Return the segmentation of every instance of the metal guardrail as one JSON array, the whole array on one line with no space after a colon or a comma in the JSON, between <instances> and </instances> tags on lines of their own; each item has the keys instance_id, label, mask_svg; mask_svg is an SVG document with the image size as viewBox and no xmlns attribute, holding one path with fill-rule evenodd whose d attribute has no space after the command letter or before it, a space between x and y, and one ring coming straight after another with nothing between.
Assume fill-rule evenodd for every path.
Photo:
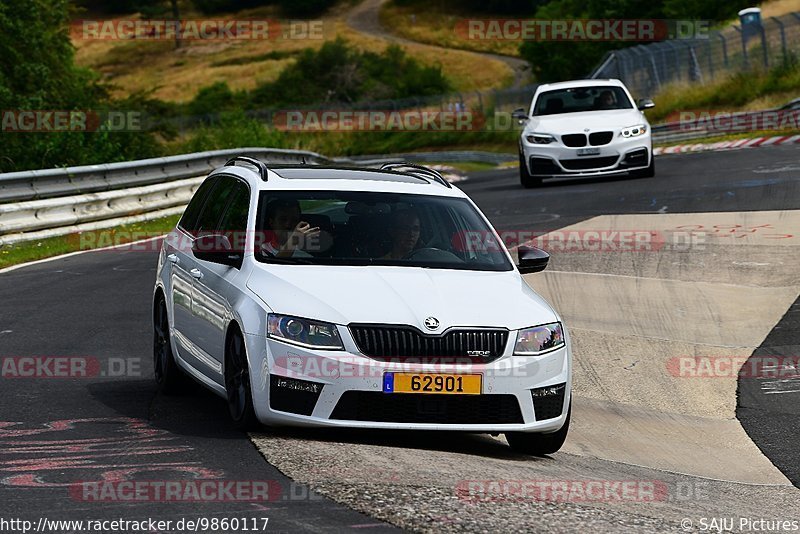
<instances>
[{"instance_id":1,"label":"metal guardrail","mask_svg":"<svg viewBox=\"0 0 800 534\"><path fill-rule=\"evenodd\" d=\"M117 163L56 169L28 171L0 174L0 245L106 228L180 213L206 175L223 164L233 156L246 155L278 163L294 162L331 163L329 159L314 152L295 150L252 148L211 151L175 156Z\"/></svg>"},{"instance_id":2,"label":"metal guardrail","mask_svg":"<svg viewBox=\"0 0 800 534\"><path fill-rule=\"evenodd\" d=\"M169 181L196 177L207 174L235 155L245 155L276 162L297 162L303 160L312 163L322 163L331 161L315 152L295 150L285 150L251 147L247 148L212 151L118 163L6 173L0 174L0 203L17 201L52 198L83 193L88 193L161 183Z\"/></svg>"},{"instance_id":3,"label":"metal guardrail","mask_svg":"<svg viewBox=\"0 0 800 534\"><path fill-rule=\"evenodd\" d=\"M497 165L518 160L515 154L478 151L445 151L443 152L421 152L384 155L372 155L352 156L348 158L334 158L334 161L372 166L390 162L403 161L422 163L431 162L451 163L456 162L472 162L487 163Z\"/></svg>"}]
</instances>

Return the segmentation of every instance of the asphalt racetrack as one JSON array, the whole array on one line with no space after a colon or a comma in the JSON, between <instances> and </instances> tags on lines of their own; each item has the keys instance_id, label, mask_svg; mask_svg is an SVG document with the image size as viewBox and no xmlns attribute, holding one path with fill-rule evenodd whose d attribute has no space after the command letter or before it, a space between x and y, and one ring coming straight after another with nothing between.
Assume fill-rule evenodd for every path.
<instances>
[{"instance_id":1,"label":"asphalt racetrack","mask_svg":"<svg viewBox=\"0 0 800 534\"><path fill-rule=\"evenodd\" d=\"M249 436L232 430L223 401L198 387L180 397L157 396L152 378L151 302L156 251L97 251L0 272L0 356L3 360L0 417L0 517L29 520L152 519L166 521L235 518L268 522L268 532L380 532L398 527L422 531L482 531L573 532L577 530L676 532L705 530L712 518L732 519L734 532L754 531L758 521L800 521L800 377L785 363L800 356L800 268L800 148L788 146L658 157L656 178L574 181L521 190L516 169L475 173L460 184L499 229L512 237L546 233L553 252L549 269L525 279L560 311L572 333L575 352L573 426L564 449L548 458L530 458L511 452L502 437L430 433L269 430ZM224 480L267 489L271 499L198 499L178 502L156 498L127 499L84 491L86 481L117 482L124 480ZM72 357L91 362L85 376L28 378L19 376L20 362L32 356L69 366ZM643 246L590 249L580 244L588 232L649 233L654 239ZM520 481L541 488L537 494L520 494ZM603 495L587 491L599 482ZM567 493L543 490L567 486ZM631 492L616 489L627 482Z\"/></svg>"}]
</instances>

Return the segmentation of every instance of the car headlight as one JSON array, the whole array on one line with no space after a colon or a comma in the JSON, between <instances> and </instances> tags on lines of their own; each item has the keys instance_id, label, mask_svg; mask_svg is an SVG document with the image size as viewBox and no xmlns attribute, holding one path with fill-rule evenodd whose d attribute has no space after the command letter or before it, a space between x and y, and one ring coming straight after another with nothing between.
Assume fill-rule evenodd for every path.
<instances>
[{"instance_id":1,"label":"car headlight","mask_svg":"<svg viewBox=\"0 0 800 534\"><path fill-rule=\"evenodd\" d=\"M634 137L645 134L647 131L647 124L640 124L623 128L620 133L621 136L626 138L630 137Z\"/></svg>"},{"instance_id":2,"label":"car headlight","mask_svg":"<svg viewBox=\"0 0 800 534\"><path fill-rule=\"evenodd\" d=\"M556 349L565 345L564 335L562 326L560 322L552 323L523 329L518 332L514 350L514 355L522 355L526 356L539 355Z\"/></svg>"},{"instance_id":3,"label":"car headlight","mask_svg":"<svg viewBox=\"0 0 800 534\"><path fill-rule=\"evenodd\" d=\"M534 133L526 135L525 139L530 143L535 144L549 144L555 141L554 137L548 134Z\"/></svg>"},{"instance_id":4,"label":"car headlight","mask_svg":"<svg viewBox=\"0 0 800 534\"><path fill-rule=\"evenodd\" d=\"M343 345L337 327L333 324L295 317L269 313L268 318L268 336L292 344L311 349L332 350L343 350Z\"/></svg>"}]
</instances>

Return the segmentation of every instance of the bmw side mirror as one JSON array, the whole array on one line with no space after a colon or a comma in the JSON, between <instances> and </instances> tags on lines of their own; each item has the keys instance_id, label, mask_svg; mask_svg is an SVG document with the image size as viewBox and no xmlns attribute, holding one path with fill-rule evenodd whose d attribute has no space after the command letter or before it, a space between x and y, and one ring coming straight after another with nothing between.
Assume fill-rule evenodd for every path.
<instances>
[{"instance_id":1,"label":"bmw side mirror","mask_svg":"<svg viewBox=\"0 0 800 534\"><path fill-rule=\"evenodd\" d=\"M223 235L213 234L199 237L192 243L192 251L194 256L200 260L218 264L225 265L239 269L242 265L243 259L243 251L235 251L227 237Z\"/></svg>"},{"instance_id":2,"label":"bmw side mirror","mask_svg":"<svg viewBox=\"0 0 800 534\"><path fill-rule=\"evenodd\" d=\"M656 106L652 99L639 99L637 102L637 106L639 110L643 110L650 109Z\"/></svg>"},{"instance_id":3,"label":"bmw side mirror","mask_svg":"<svg viewBox=\"0 0 800 534\"><path fill-rule=\"evenodd\" d=\"M528 116L526 110L523 108L518 108L512 112L512 118L516 119L521 122L527 120Z\"/></svg>"},{"instance_id":4,"label":"bmw side mirror","mask_svg":"<svg viewBox=\"0 0 800 534\"><path fill-rule=\"evenodd\" d=\"M549 261L550 255L543 250L535 247L523 246L518 246L518 258L519 260L518 267L520 274L526 274L540 272L546 269Z\"/></svg>"}]
</instances>

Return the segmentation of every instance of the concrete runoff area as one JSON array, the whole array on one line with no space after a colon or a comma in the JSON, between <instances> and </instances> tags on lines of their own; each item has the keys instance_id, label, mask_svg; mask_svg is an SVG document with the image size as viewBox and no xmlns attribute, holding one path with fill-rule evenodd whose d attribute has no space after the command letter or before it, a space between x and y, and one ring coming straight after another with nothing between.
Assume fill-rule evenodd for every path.
<instances>
[{"instance_id":1,"label":"concrete runoff area","mask_svg":"<svg viewBox=\"0 0 800 534\"><path fill-rule=\"evenodd\" d=\"M704 237L682 251L585 252L579 249L555 255L554 269L526 277L527 281L563 315L574 341L576 406L574 424L564 451L704 477L752 483L789 484L785 476L772 465L745 433L735 416L738 371L800 294L800 272L795 261L800 255L800 211L744 212L599 216L559 230L559 239L592 231L650 230L666 238L668 248L671 232L688 230ZM691 364L691 358L703 363L722 361L728 366L723 377ZM609 263L622 264L622 275Z\"/></svg>"}]
</instances>

